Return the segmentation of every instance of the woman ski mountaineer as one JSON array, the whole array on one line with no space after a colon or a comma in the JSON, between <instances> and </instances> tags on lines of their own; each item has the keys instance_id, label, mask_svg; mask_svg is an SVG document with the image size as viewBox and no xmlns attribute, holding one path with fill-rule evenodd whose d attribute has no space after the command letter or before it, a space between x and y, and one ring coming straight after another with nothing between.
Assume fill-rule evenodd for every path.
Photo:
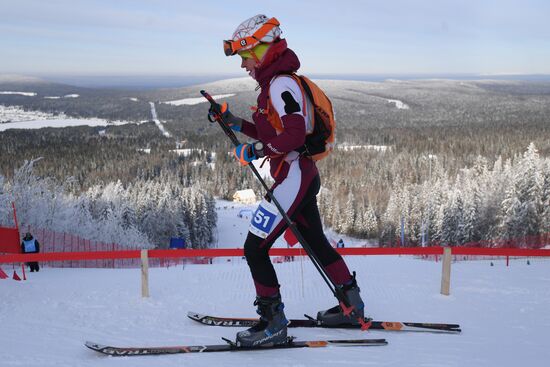
<instances>
[{"instance_id":1,"label":"woman ski mountaineer","mask_svg":"<svg viewBox=\"0 0 550 367\"><path fill-rule=\"evenodd\" d=\"M343 290L358 316L364 317L364 306L357 283L342 258L332 247L324 235L316 198L320 188L320 178L315 162L311 157L299 152L304 145L308 123L307 116L312 102L307 98L294 78L290 76L300 68L300 62L295 53L287 47L286 39L282 39L278 19L257 15L240 23L230 40L224 41L224 51L227 56L239 55L242 59L241 67L259 84L260 90L255 111L250 122L232 114L226 103L219 107L225 122L234 130L242 133L256 141L249 144L241 144L234 149L234 155L244 166L256 159L266 157L270 160L271 174L276 183L271 188L275 197L289 216L297 225L298 230L318 257L331 280ZM264 200L259 206L252 221L244 246L244 251L254 282L257 296L254 304L260 317L260 323L253 327L237 333L236 342L242 346L256 346L283 343L287 340L287 319L284 314L278 280L268 253L275 240L283 233L287 226L270 200ZM334 325L359 322L345 315L339 305L318 313L317 318L326 324Z\"/></svg>"}]
</instances>

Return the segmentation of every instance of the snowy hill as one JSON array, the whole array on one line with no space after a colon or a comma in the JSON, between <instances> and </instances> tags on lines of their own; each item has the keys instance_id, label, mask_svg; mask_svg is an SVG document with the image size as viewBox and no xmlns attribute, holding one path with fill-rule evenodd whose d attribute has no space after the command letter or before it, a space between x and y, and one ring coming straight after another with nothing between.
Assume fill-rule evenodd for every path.
<instances>
[{"instance_id":1,"label":"snowy hill","mask_svg":"<svg viewBox=\"0 0 550 367\"><path fill-rule=\"evenodd\" d=\"M212 264L150 270L150 298L140 298L140 269L60 269L44 268L38 273L27 274L28 281L0 280L0 359L2 367L23 366L50 366L63 367L86 366L240 366L338 366L361 365L386 366L546 366L550 355L547 334L550 324L550 269L548 261L535 261L515 260L507 268L503 260L490 267L490 261L462 262L453 265L450 297L439 295L441 264L407 257L380 256L364 257L347 257L350 268L357 271L368 314L379 320L394 321L421 321L461 323L463 334L451 335L371 331L366 333L357 330L291 329L289 333L301 339L383 337L389 341L389 346L372 348L334 348L213 354L110 358L96 354L82 346L86 340L122 346L201 344L218 344L221 336L232 338L238 329L203 326L186 318L187 310L217 315L254 316L254 289L245 260L238 258ZM333 305L334 300L309 261L305 259L276 265L288 317L299 317ZM235 217L241 207L219 206L220 220L219 247L237 247L238 236L246 233L247 220ZM7 272L13 269L4 265Z\"/></svg>"},{"instance_id":2,"label":"snowy hill","mask_svg":"<svg viewBox=\"0 0 550 367\"><path fill-rule=\"evenodd\" d=\"M63 95L86 92L88 89L72 86L64 84L51 82L43 79L29 76L12 74L0 74L0 91L10 91L31 92L36 94L51 95Z\"/></svg>"},{"instance_id":3,"label":"snowy hill","mask_svg":"<svg viewBox=\"0 0 550 367\"><path fill-rule=\"evenodd\" d=\"M26 84L33 83L46 83L46 81L42 79L35 77L23 75L15 74L0 74L0 84L5 83L28 83Z\"/></svg>"}]
</instances>

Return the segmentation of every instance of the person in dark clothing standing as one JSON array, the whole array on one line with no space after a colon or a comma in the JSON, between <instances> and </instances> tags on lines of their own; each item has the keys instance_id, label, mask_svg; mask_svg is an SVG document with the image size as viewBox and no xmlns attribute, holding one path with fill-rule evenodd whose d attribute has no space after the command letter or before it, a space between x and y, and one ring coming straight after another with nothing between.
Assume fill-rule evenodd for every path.
<instances>
[{"instance_id":1,"label":"person in dark clothing standing","mask_svg":"<svg viewBox=\"0 0 550 367\"><path fill-rule=\"evenodd\" d=\"M40 245L38 241L31 235L28 231L25 235L21 244L22 252L25 253L39 253L40 251ZM33 272L35 271L38 272L40 268L38 262L27 262L29 263L25 263L30 267L30 271Z\"/></svg>"},{"instance_id":2,"label":"person in dark clothing standing","mask_svg":"<svg viewBox=\"0 0 550 367\"><path fill-rule=\"evenodd\" d=\"M226 103L219 106L224 121L234 130L242 133L255 140L255 143L241 144L232 151L241 164L246 165L256 159L265 157L270 160L271 175L275 182L271 189L275 197L292 220L296 222L298 229L318 258L333 283L342 288L360 318L364 316L364 304L359 294L360 290L355 279L342 258L331 245L324 234L316 198L321 185L318 169L314 160L300 152L312 123L313 105L291 74L296 73L300 66L299 58L287 45L286 40L280 37L281 33L277 19L258 15L244 21L238 26L230 40L224 41L224 51L227 56L238 55L242 58L241 66L258 83L260 91L251 121L232 115ZM256 346L284 343L287 337L287 320L284 314L278 280L269 256L269 250L275 241L287 228L287 224L270 200L264 199L254 214L244 246L244 250L256 290L255 304L261 321L255 326L237 334L237 343L242 346ZM356 324L339 306L318 312L317 318L326 325Z\"/></svg>"}]
</instances>

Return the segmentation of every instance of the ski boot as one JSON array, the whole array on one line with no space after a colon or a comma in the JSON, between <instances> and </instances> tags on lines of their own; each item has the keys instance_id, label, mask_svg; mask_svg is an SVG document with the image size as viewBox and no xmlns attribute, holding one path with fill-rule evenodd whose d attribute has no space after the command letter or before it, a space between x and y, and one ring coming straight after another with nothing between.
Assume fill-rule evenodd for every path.
<instances>
[{"instance_id":1,"label":"ski boot","mask_svg":"<svg viewBox=\"0 0 550 367\"><path fill-rule=\"evenodd\" d=\"M273 297L257 297L254 303L257 308L257 312L260 316L260 322L256 325L244 331L238 332L236 338L236 345L243 347L259 347L269 345L283 344L287 342L287 326L289 322L285 316L283 309L284 305L281 301L280 295Z\"/></svg>"},{"instance_id":2,"label":"ski boot","mask_svg":"<svg viewBox=\"0 0 550 367\"><path fill-rule=\"evenodd\" d=\"M353 272L351 283L346 285L341 286L343 290L355 312L355 316L345 315L344 310L338 305L327 310L319 311L317 315L317 320L321 321L324 325L331 326L345 325L348 324L357 325L361 324L363 326L365 325L359 321L358 318L364 319L364 304L360 294L360 289L358 286L355 278L356 274Z\"/></svg>"}]
</instances>

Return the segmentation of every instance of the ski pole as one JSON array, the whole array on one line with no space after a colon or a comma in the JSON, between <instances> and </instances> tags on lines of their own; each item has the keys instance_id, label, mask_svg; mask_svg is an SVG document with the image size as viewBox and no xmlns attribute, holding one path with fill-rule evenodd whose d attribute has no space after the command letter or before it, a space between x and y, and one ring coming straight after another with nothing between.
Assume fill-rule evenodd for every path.
<instances>
[{"instance_id":1,"label":"ski pole","mask_svg":"<svg viewBox=\"0 0 550 367\"><path fill-rule=\"evenodd\" d=\"M260 175L254 165L249 164L249 166L255 176L259 181L266 191L269 198L276 207L284 220L304 249L325 282L339 302L343 310L345 315L355 317L362 326L362 330L367 330L371 323L366 323L362 317L358 317L355 310L351 305L348 298L341 287L336 286L332 280L328 276L321 264L320 260L300 233L295 224L290 218ZM235 146L238 146L240 143L234 132L225 122L223 118L217 102L205 91L201 89L200 93L209 101L214 112L213 116L216 121Z\"/></svg>"}]
</instances>

